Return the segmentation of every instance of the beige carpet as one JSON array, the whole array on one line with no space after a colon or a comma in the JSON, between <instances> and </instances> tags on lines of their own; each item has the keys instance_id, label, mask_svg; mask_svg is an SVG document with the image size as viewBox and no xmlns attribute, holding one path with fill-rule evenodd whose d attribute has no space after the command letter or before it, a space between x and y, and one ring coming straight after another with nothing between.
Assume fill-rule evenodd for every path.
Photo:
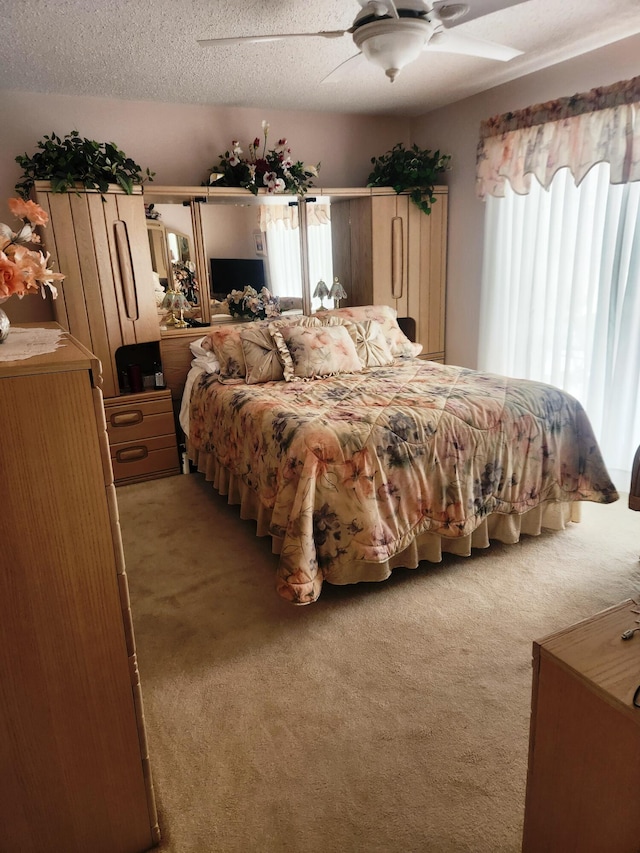
<instances>
[{"instance_id":1,"label":"beige carpet","mask_svg":"<svg viewBox=\"0 0 640 853\"><path fill-rule=\"evenodd\" d=\"M386 583L324 588L318 603L300 609L280 599L273 590L275 563L269 540L255 538L253 522L245 521L197 474L118 488L118 493L152 763L163 840L161 853L468 853L511 853L519 850L523 818L531 686L531 642L640 592L640 514L626 509L626 496L612 506L583 504L583 522L564 531L474 553L473 558L446 557L442 564L398 571Z\"/></svg>"}]
</instances>

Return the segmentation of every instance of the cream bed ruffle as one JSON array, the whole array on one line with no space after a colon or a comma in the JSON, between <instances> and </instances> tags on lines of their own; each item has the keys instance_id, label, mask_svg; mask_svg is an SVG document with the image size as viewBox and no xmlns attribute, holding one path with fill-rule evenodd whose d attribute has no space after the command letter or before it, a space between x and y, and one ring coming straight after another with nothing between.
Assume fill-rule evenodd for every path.
<instances>
[{"instance_id":1,"label":"cream bed ruffle","mask_svg":"<svg viewBox=\"0 0 640 853\"><path fill-rule=\"evenodd\" d=\"M522 535L539 535L543 529L564 530L570 522L580 522L580 504L576 501L543 503L520 515L495 513L487 517L470 535L452 538L433 533L424 533L417 536L410 545L384 562L376 563L361 561L343 566L323 578L327 582L340 585L368 581L381 581L387 579L395 567L417 568L420 561L441 562L443 552L461 556L470 556L473 548L489 548L491 539L507 544L515 544ZM271 536L273 554L280 554L283 540L270 533L271 510L262 503L254 491L217 461L213 454L188 449L189 457L196 467L222 496L227 496L229 505L239 505L241 519L257 521L257 536Z\"/></svg>"}]
</instances>

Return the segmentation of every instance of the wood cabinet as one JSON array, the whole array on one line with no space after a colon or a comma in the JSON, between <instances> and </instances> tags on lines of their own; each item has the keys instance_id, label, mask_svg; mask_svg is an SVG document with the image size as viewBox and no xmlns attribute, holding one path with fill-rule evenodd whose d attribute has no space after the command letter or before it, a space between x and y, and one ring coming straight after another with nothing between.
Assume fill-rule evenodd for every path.
<instances>
[{"instance_id":1,"label":"wood cabinet","mask_svg":"<svg viewBox=\"0 0 640 853\"><path fill-rule=\"evenodd\" d=\"M36 182L36 200L49 215L50 221L44 236L46 247L65 276L54 305L55 316L59 323L100 359L103 371L103 391L106 398L120 394L115 353L123 346L159 341L160 335L154 292L150 252L142 194L139 187L131 196L112 186L103 194L96 191L52 193L47 182Z\"/></svg>"},{"instance_id":2,"label":"wood cabinet","mask_svg":"<svg viewBox=\"0 0 640 853\"><path fill-rule=\"evenodd\" d=\"M533 647L533 682L529 761L523 843L523 853L634 853L640 849L640 796L637 789L640 772L640 709L633 705L634 694L640 683L640 631L628 640L621 639L624 632L638 627L638 603L628 600L593 617L535 643Z\"/></svg>"},{"instance_id":3,"label":"wood cabinet","mask_svg":"<svg viewBox=\"0 0 640 853\"><path fill-rule=\"evenodd\" d=\"M180 473L177 450L174 415L170 389L129 395L105 401L105 411L111 458L115 480L120 484L131 483Z\"/></svg>"},{"instance_id":4,"label":"wood cabinet","mask_svg":"<svg viewBox=\"0 0 640 853\"><path fill-rule=\"evenodd\" d=\"M445 355L446 246L448 202L447 187L436 187L435 192L436 200L430 215L423 214L406 194L397 195L391 189L364 197L332 201L331 210L334 259L334 272L342 281L349 282L347 304L386 304L396 308L399 317L412 317L416 323L416 340L423 345L422 357L443 362Z\"/></svg>"},{"instance_id":5,"label":"wood cabinet","mask_svg":"<svg viewBox=\"0 0 640 853\"><path fill-rule=\"evenodd\" d=\"M87 853L139 853L159 840L125 568L99 381L99 361L78 342L65 335L64 345L52 353L19 361L0 361L0 461L3 493L0 583L0 851Z\"/></svg>"},{"instance_id":6,"label":"wood cabinet","mask_svg":"<svg viewBox=\"0 0 640 853\"><path fill-rule=\"evenodd\" d=\"M49 214L50 222L45 235L46 247L65 276L54 304L55 317L61 325L100 359L103 375L103 391L108 405L122 395L120 378L129 363L145 361L149 371L159 358L160 331L154 291L150 247L141 188L136 188L131 196L114 186L102 194L96 191L52 193L47 182L36 182L36 200ZM177 472L177 444L174 429L150 436L152 448L119 448L112 452L117 484ZM157 396L142 407L153 407ZM122 464L125 454L128 464Z\"/></svg>"},{"instance_id":7,"label":"wood cabinet","mask_svg":"<svg viewBox=\"0 0 640 853\"><path fill-rule=\"evenodd\" d=\"M202 337L204 333L202 329L193 330L178 330L163 335L161 343L161 351L165 382L172 395L175 414L179 412L186 377L189 371L193 357L189 347L190 343Z\"/></svg>"}]
</instances>

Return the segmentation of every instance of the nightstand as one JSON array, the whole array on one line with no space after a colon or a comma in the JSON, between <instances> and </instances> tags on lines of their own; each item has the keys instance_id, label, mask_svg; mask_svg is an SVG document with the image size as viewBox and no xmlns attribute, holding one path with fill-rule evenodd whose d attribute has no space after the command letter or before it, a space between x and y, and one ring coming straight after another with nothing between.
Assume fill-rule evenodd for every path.
<instances>
[{"instance_id":1,"label":"nightstand","mask_svg":"<svg viewBox=\"0 0 640 853\"><path fill-rule=\"evenodd\" d=\"M624 641L622 633L640 627L637 602L627 601L533 644L533 682L529 756L523 844L523 853L637 853L640 849L640 708L634 707L633 699L640 682L640 631Z\"/></svg>"},{"instance_id":2,"label":"nightstand","mask_svg":"<svg viewBox=\"0 0 640 853\"><path fill-rule=\"evenodd\" d=\"M119 485L168 476L180 473L177 446L174 415L170 389L165 389L105 399L104 403L111 458L115 483Z\"/></svg>"}]
</instances>

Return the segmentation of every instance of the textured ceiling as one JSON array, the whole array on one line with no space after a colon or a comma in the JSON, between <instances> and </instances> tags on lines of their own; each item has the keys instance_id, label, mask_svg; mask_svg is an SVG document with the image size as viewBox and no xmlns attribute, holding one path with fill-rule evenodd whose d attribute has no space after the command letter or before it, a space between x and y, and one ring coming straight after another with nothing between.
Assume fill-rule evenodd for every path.
<instances>
[{"instance_id":1,"label":"textured ceiling","mask_svg":"<svg viewBox=\"0 0 640 853\"><path fill-rule=\"evenodd\" d=\"M111 0L102 3L79 0L0 0L2 27L0 88L67 94L247 107L414 116L640 32L640 0L533 0L459 25L455 31L517 47L525 53L507 63L443 53L425 53L390 83L379 68L366 63L338 84L320 83L330 71L357 51L349 35L333 40L301 38L269 43L239 45L202 49L196 39L284 32L308 32L348 28L361 8L355 0L246 0L237 4L224 0Z\"/></svg>"}]
</instances>

